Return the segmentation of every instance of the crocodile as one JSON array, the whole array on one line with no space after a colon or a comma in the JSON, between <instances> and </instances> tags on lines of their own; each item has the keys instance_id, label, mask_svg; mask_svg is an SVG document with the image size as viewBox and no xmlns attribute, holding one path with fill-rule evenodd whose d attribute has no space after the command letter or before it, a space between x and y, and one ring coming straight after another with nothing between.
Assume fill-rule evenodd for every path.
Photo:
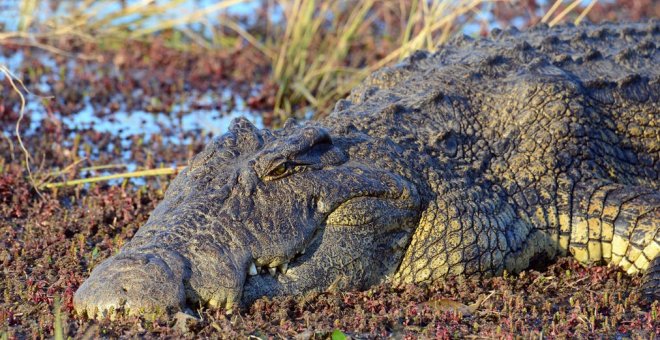
<instances>
[{"instance_id":1,"label":"crocodile","mask_svg":"<svg viewBox=\"0 0 660 340\"><path fill-rule=\"evenodd\" d=\"M534 27L523 32L515 29L493 30L488 38L457 37L433 53L418 51L396 65L383 68L369 76L324 118L304 122L286 121L279 130L258 129L245 118L234 119L225 134L212 140L169 185L163 199L132 239L115 255L96 266L74 295L76 312L92 317L115 313L144 314L246 306L263 296L304 294L311 291L361 290L382 282L390 285L431 284L452 276L489 277L545 265L560 256L572 256L583 264L609 263L632 275L643 275L641 292L652 301L660 297L660 126L658 100L660 93L659 41L660 21Z\"/></svg>"}]
</instances>

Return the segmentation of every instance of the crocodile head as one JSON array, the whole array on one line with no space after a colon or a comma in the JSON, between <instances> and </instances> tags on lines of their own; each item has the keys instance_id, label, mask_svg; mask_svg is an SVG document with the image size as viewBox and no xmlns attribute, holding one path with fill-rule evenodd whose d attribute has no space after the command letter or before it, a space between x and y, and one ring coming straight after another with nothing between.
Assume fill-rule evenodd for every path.
<instances>
[{"instance_id":1,"label":"crocodile head","mask_svg":"<svg viewBox=\"0 0 660 340\"><path fill-rule=\"evenodd\" d=\"M325 129L310 122L303 126L288 122L284 128L273 132L256 128L245 119L236 119L228 132L208 145L170 185L164 199L130 242L116 255L97 266L75 295L74 302L78 312L92 316L114 310L128 310L130 314L196 309L201 305L228 306L238 303L248 304L262 296L305 293L314 290L339 289L359 289L382 280L395 271L412 232L418 223L422 202L417 187L398 171L403 165L382 166L383 159L396 160L398 151L382 142L373 148L374 141L360 133L332 135Z\"/></svg>"}]
</instances>

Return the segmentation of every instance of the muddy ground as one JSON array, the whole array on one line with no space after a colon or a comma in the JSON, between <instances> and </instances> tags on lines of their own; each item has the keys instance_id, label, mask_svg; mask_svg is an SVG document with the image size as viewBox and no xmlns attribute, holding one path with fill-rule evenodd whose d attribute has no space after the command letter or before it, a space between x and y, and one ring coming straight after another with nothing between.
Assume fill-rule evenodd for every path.
<instances>
[{"instance_id":1,"label":"muddy ground","mask_svg":"<svg viewBox=\"0 0 660 340\"><path fill-rule=\"evenodd\" d=\"M116 320L88 320L75 315L71 297L95 265L116 252L133 235L159 201L172 176L113 181L75 187L36 190L33 184L107 174L108 169L84 169L89 166L115 164L117 173L135 167L144 168L183 165L214 136L199 129L183 129L180 123L192 111L205 109L221 118L236 111L237 103L242 103L267 126L274 122L270 108L276 87L268 81L269 68L262 55L247 44L216 52L190 50L183 52L168 48L164 36L147 43L130 43L119 50L107 51L73 41L60 41L61 47L74 52L74 56L45 54L39 49L11 43L0 45L0 52L6 59L21 53L22 58L14 67L32 93L19 129L26 151L30 154L31 178L25 169L25 154L14 130L19 119L19 97L13 92L6 78L0 82L0 124L3 134L0 143L0 291L0 334L9 338L40 338L56 336L56 329L73 338L120 337L261 337L340 338L344 335L361 338L396 336L408 338L427 337L449 338L474 336L480 338L580 337L614 337L657 338L660 334L660 303L644 301L638 292L641 279L604 266L583 267L569 258L546 267L510 276L479 280L452 279L429 287L412 286L401 289L379 286L364 292L326 293L258 300L252 307L229 315L222 310L201 310L201 320L180 318L151 320L133 317ZM156 117L157 130L126 134L123 130L100 131L95 126L66 124L67 120L90 108L96 118L112 121L118 112L143 111ZM371 54L357 49L356 57L368 58ZM613 12L603 8L603 19ZM220 95L229 89L231 96ZM655 12L640 15L657 16Z\"/></svg>"}]
</instances>

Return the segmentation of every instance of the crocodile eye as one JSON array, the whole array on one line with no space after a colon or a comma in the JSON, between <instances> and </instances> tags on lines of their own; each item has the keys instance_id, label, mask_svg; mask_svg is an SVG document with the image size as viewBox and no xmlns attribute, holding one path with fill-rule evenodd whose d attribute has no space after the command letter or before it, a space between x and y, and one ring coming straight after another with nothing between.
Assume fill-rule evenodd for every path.
<instances>
[{"instance_id":1,"label":"crocodile eye","mask_svg":"<svg viewBox=\"0 0 660 340\"><path fill-rule=\"evenodd\" d=\"M286 173L287 169L287 167L286 163L282 163L269 172L269 176L276 177L280 176Z\"/></svg>"},{"instance_id":2,"label":"crocodile eye","mask_svg":"<svg viewBox=\"0 0 660 340\"><path fill-rule=\"evenodd\" d=\"M270 179L277 179L281 178L285 176L290 172L291 168L290 164L287 162L282 162L267 173L267 177Z\"/></svg>"}]
</instances>

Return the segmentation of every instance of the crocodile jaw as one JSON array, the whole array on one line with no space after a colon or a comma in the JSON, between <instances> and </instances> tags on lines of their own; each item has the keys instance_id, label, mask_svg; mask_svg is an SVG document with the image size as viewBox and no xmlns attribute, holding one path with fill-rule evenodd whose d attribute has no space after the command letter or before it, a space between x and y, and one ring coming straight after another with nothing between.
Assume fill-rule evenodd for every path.
<instances>
[{"instance_id":1,"label":"crocodile jaw","mask_svg":"<svg viewBox=\"0 0 660 340\"><path fill-rule=\"evenodd\" d=\"M125 253L116 255L95 267L90 276L79 288L74 295L74 303L76 311L79 315L86 315L91 318L114 317L119 314L134 315L158 315L182 310L185 306L186 296L183 279L186 275L182 259L175 253L160 249L156 252Z\"/></svg>"},{"instance_id":2,"label":"crocodile jaw","mask_svg":"<svg viewBox=\"0 0 660 340\"><path fill-rule=\"evenodd\" d=\"M404 199L387 199L368 197L353 198L341 204L330 213L323 225L318 228L305 247L292 258L278 265L259 270L253 263L248 269L248 276L244 285L242 296L242 305L248 305L260 297L281 295L302 294L311 291L317 291L351 289L361 289L379 282L394 273L402 257L411 235L419 220L419 199L415 192Z\"/></svg>"}]
</instances>

